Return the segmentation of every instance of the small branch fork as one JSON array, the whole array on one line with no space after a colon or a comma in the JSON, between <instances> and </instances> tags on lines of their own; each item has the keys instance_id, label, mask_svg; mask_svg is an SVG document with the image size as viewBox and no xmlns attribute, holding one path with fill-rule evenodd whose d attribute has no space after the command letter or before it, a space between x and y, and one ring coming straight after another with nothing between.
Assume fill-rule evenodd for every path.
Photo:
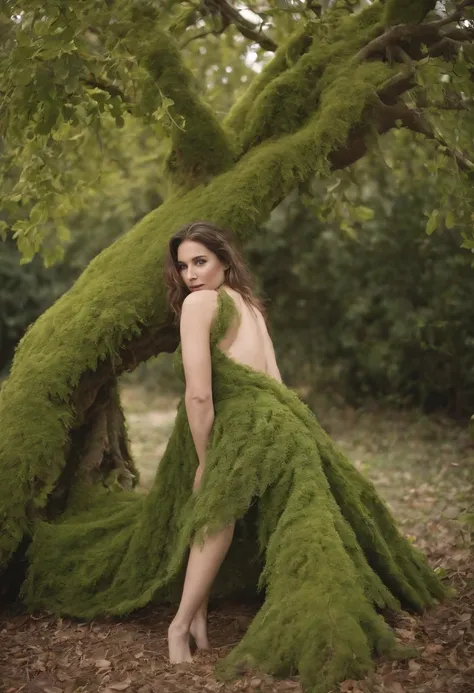
<instances>
[{"instance_id":1,"label":"small branch fork","mask_svg":"<svg viewBox=\"0 0 474 693\"><path fill-rule=\"evenodd\" d=\"M240 13L225 0L205 0L204 5L208 9L221 15L225 29L230 24L234 24L241 34L246 38L258 44L265 50L273 52L277 51L278 45L262 31L263 21L259 29L251 22L243 17Z\"/></svg>"},{"instance_id":2,"label":"small branch fork","mask_svg":"<svg viewBox=\"0 0 474 693\"><path fill-rule=\"evenodd\" d=\"M394 126L398 120L406 128L414 132L422 134L428 139L435 141L438 145L451 154L460 169L467 173L474 173L474 163L456 149L451 148L441 135L435 129L419 109L413 108L402 102L389 106L381 102L378 105L378 109L381 115L382 127L384 131Z\"/></svg>"},{"instance_id":3,"label":"small branch fork","mask_svg":"<svg viewBox=\"0 0 474 693\"><path fill-rule=\"evenodd\" d=\"M416 67L417 61L427 57L443 57L448 60L453 59L464 42L474 41L474 28L456 25L450 26L463 19L463 12L466 8L474 6L474 0L464 0L455 10L443 19L413 26L401 24L390 28L367 44L355 57L356 62L378 57L399 62L402 66L400 72L390 79L378 93L379 133L385 132L400 122L407 128L437 142L444 150L450 152L460 169L466 172L474 173L474 163L457 150L452 149L424 116L421 110L411 107L399 98L407 91L416 87ZM364 146L359 142L359 149ZM341 162L333 162L338 166Z\"/></svg>"},{"instance_id":4,"label":"small branch fork","mask_svg":"<svg viewBox=\"0 0 474 693\"><path fill-rule=\"evenodd\" d=\"M440 41L445 37L456 38L460 40L472 40L474 36L474 30L468 28L456 27L450 32L440 32L442 28L454 23L463 18L463 10L474 5L474 0L464 0L455 11L440 20L420 24L415 26L411 25L401 24L388 28L385 32L368 43L365 47L360 50L355 59L360 62L380 53L384 54L388 49L399 41L405 42L412 40L417 42L416 46L419 53L419 47L423 44L430 46Z\"/></svg>"}]
</instances>

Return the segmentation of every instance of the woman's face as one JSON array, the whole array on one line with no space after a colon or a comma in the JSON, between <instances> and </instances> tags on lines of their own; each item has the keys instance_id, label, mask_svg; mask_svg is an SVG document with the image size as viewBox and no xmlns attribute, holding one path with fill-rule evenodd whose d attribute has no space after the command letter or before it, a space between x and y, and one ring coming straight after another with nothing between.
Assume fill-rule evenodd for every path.
<instances>
[{"instance_id":1,"label":"woman's face","mask_svg":"<svg viewBox=\"0 0 474 693\"><path fill-rule=\"evenodd\" d=\"M185 285L191 291L196 291L202 289L217 289L225 282L224 266L217 256L204 245L196 241L190 240L185 240L179 245L177 254L178 264L178 270Z\"/></svg>"}]
</instances>

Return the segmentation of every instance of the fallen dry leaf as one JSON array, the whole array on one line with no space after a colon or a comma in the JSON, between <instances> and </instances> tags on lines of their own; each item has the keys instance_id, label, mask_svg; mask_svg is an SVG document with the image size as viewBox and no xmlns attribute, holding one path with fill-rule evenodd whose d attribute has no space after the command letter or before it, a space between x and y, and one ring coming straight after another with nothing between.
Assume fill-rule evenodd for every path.
<instances>
[{"instance_id":1,"label":"fallen dry leaf","mask_svg":"<svg viewBox=\"0 0 474 693\"><path fill-rule=\"evenodd\" d=\"M112 690L115 691L121 691L125 690L130 687L131 683L131 679L127 679L127 680L122 682L108 683L107 688Z\"/></svg>"},{"instance_id":2,"label":"fallen dry leaf","mask_svg":"<svg viewBox=\"0 0 474 693\"><path fill-rule=\"evenodd\" d=\"M415 635L414 631L409 630L401 628L396 628L395 630L396 634L400 636L401 638L405 638L410 640L414 639Z\"/></svg>"},{"instance_id":3,"label":"fallen dry leaf","mask_svg":"<svg viewBox=\"0 0 474 693\"><path fill-rule=\"evenodd\" d=\"M98 659L96 660L95 661L95 666L99 669L106 669L111 667L111 663L109 660L103 659Z\"/></svg>"},{"instance_id":4,"label":"fallen dry leaf","mask_svg":"<svg viewBox=\"0 0 474 693\"><path fill-rule=\"evenodd\" d=\"M421 665L415 661L413 660L409 660L408 665L409 670L413 672L417 672L421 669Z\"/></svg>"},{"instance_id":5,"label":"fallen dry leaf","mask_svg":"<svg viewBox=\"0 0 474 693\"><path fill-rule=\"evenodd\" d=\"M442 644L429 643L426 647L422 654L423 657L430 656L430 655L442 652L444 648Z\"/></svg>"},{"instance_id":6,"label":"fallen dry leaf","mask_svg":"<svg viewBox=\"0 0 474 693\"><path fill-rule=\"evenodd\" d=\"M390 693L405 693L405 690L401 683L397 682L393 682L390 689Z\"/></svg>"}]
</instances>

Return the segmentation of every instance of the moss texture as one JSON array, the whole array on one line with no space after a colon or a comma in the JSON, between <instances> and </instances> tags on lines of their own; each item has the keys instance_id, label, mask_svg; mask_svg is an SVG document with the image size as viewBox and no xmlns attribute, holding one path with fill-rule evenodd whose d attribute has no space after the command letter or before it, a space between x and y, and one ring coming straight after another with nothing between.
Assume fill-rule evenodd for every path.
<instances>
[{"instance_id":1,"label":"moss texture","mask_svg":"<svg viewBox=\"0 0 474 693\"><path fill-rule=\"evenodd\" d=\"M273 59L267 64L259 75L254 78L250 86L232 108L224 121L225 128L235 136L239 137L241 132L245 129L249 115L255 101L265 90L273 80L295 64L308 49L312 42L312 36L304 27L290 37L287 42L278 49Z\"/></svg>"},{"instance_id":2,"label":"moss texture","mask_svg":"<svg viewBox=\"0 0 474 693\"><path fill-rule=\"evenodd\" d=\"M319 22L312 25L312 44L296 62L288 62L287 69L278 74L273 74L273 62L279 64L284 59L278 55L267 68L272 75L272 80L266 80L265 70L261 79L268 83L263 91L255 91L254 99L240 130L241 147L245 151L271 137L277 138L284 134L296 131L316 112L329 75L329 80L338 78L342 70L353 69L351 58L367 43L381 33L382 27L378 21L381 7L375 6L354 17L339 18L335 28L329 32L327 25Z\"/></svg>"},{"instance_id":3,"label":"moss texture","mask_svg":"<svg viewBox=\"0 0 474 693\"><path fill-rule=\"evenodd\" d=\"M135 109L135 114L151 120L155 111L163 107L163 98L171 100L172 104L167 108L169 116L163 120L169 124L171 144L171 151L167 164L167 171L171 179L178 186L188 188L200 183L206 182L219 173L230 168L234 162L235 152L220 122L212 110L200 97L192 72L184 65L177 45L171 36L166 34L156 26L151 33L149 27L150 18L140 16L125 25L127 31L119 26L116 30L118 34L124 33L122 41L129 46L132 53L136 52L136 46L140 46L139 63L143 70L144 75L141 86L140 100Z\"/></svg>"},{"instance_id":4,"label":"moss texture","mask_svg":"<svg viewBox=\"0 0 474 693\"><path fill-rule=\"evenodd\" d=\"M444 594L441 584L409 542L402 537L371 483L361 476L337 449L296 395L273 379L229 359L216 346L236 316L235 303L223 289L219 292L218 313L211 334L215 416L200 493L191 493L197 460L183 404L179 407L177 420L151 492L143 499L131 493L82 488L59 523L38 522L29 554L30 568L23 595L31 609L45 609L82 618L125 614L154 600L170 599L179 592L187 547L192 540L200 540L204 531L214 532L234 519L253 524L245 541L238 543L220 578L226 592L244 588L256 591L259 571L259 586L265 590L265 601L242 641L218 667L222 676L233 676L245 663L281 676L299 671L305 689L314 693L326 691L340 679L362 677L371 667L373 654L397 652L394 636L375 608L397 610L403 605L419 611ZM178 354L177 364L182 376L182 364ZM254 570L246 569L250 558Z\"/></svg>"}]
</instances>

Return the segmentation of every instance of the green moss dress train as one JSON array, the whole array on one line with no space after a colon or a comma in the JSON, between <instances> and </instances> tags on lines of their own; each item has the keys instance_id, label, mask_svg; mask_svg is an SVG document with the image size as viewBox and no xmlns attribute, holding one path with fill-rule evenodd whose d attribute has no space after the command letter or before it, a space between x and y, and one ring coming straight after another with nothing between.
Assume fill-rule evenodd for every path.
<instances>
[{"instance_id":1,"label":"green moss dress train","mask_svg":"<svg viewBox=\"0 0 474 693\"><path fill-rule=\"evenodd\" d=\"M214 588L216 593L229 594L241 589L263 589L263 603L242 640L219 665L222 676L232 676L244 663L279 676L299 672L304 688L312 693L324 693L337 681L362 676L371 668L372 655L396 650L394 635L381 616L381 609L399 610L400 606L419 611L444 595L443 584L408 540L400 534L387 508L374 489L335 446L308 409L291 390L270 377L229 359L217 346L237 313L232 297L221 289L211 334L215 419L209 442L205 472L199 493L191 493L197 460L183 402L179 406L175 425L149 495L105 489L77 489L60 521L38 523L29 552L29 569L22 596L31 609L47 609L60 614L89 618L104 615L123 615L149 603L179 599L188 544L236 518L235 538ZM183 372L178 349L177 368Z\"/></svg>"}]
</instances>

